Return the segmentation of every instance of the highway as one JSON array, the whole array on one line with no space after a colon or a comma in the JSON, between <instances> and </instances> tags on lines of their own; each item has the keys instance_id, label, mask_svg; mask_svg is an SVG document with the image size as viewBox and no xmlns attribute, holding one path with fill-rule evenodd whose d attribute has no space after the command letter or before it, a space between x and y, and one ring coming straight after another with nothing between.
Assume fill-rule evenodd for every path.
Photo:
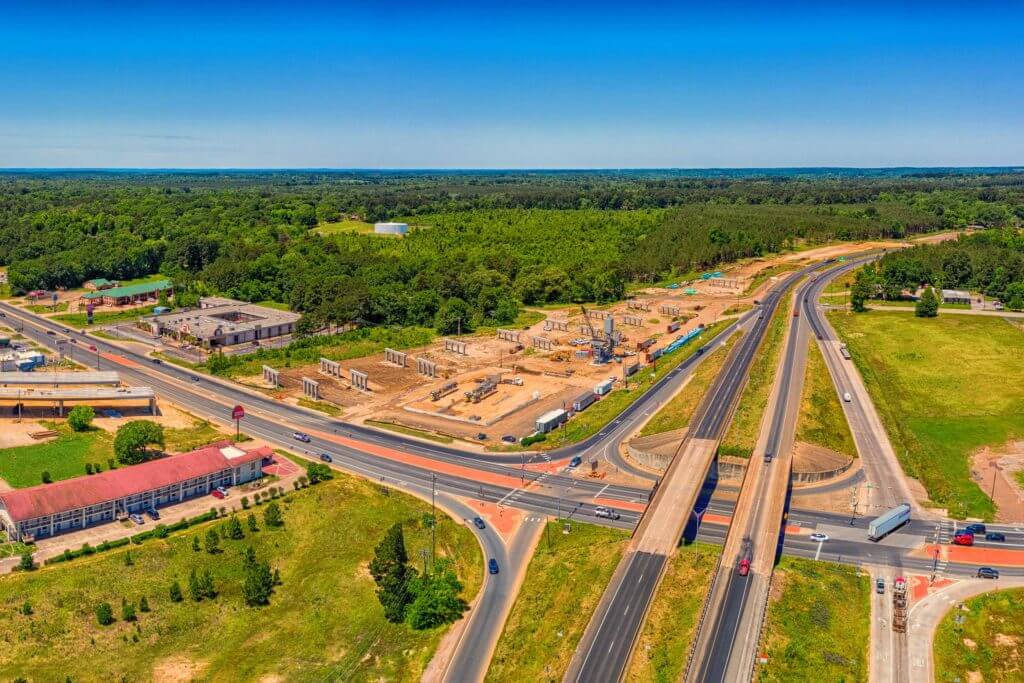
<instances>
[{"instance_id":1,"label":"highway","mask_svg":"<svg viewBox=\"0 0 1024 683\"><path fill-rule=\"evenodd\" d=\"M727 358L722 370L699 405L691 423L691 429L669 467L626 553L588 626L566 675L566 680L596 682L620 680L628 663L635 639L644 621L651 600L659 584L669 557L681 540L683 528L693 512L713 461L719 440L724 432L746 380L750 365L781 298L800 277L820 267L813 265L789 276L766 296L757 310L755 322Z\"/></svg>"}]
</instances>

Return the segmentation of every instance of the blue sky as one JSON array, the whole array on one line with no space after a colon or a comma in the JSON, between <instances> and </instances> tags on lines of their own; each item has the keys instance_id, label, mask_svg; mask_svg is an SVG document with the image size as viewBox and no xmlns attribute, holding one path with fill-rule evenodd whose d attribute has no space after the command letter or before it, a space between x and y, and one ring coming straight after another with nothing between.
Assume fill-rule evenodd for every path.
<instances>
[{"instance_id":1,"label":"blue sky","mask_svg":"<svg viewBox=\"0 0 1024 683\"><path fill-rule=\"evenodd\" d=\"M849 3L846 9L825 9L818 3L728 4L729 10L708 7L716 3L465 3L198 3L182 0L174 3L25 3L5 10L0 27L0 167L154 167L537 168L1006 165L1024 164L1024 5L1020 3Z\"/></svg>"}]
</instances>

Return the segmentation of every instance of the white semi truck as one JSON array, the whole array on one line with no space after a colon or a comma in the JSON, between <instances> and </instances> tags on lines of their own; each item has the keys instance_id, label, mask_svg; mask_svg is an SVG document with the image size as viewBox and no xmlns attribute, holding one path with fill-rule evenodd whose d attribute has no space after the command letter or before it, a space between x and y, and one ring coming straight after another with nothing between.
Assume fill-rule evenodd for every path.
<instances>
[{"instance_id":1,"label":"white semi truck","mask_svg":"<svg viewBox=\"0 0 1024 683\"><path fill-rule=\"evenodd\" d=\"M874 519L869 525L868 530L868 536L869 540L876 542L910 520L911 505L904 503Z\"/></svg>"}]
</instances>

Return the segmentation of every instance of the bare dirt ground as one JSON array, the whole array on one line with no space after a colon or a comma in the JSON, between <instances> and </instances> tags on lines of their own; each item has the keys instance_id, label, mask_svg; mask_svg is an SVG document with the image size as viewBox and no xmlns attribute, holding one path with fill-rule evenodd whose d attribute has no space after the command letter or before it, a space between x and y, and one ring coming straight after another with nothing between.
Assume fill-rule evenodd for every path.
<instances>
[{"instance_id":1,"label":"bare dirt ground","mask_svg":"<svg viewBox=\"0 0 1024 683\"><path fill-rule=\"evenodd\" d=\"M3 419L0 423L0 449L29 445L35 445L50 440L49 438L35 439L31 437L29 433L44 431L48 429L35 420L23 420L19 423L13 419Z\"/></svg>"},{"instance_id":2,"label":"bare dirt ground","mask_svg":"<svg viewBox=\"0 0 1024 683\"><path fill-rule=\"evenodd\" d=\"M971 462L972 477L986 493L994 493L993 500L997 506L996 521L1014 523L1024 521L1024 493L1014 474L1024 469L1024 441L1013 441L996 448L985 447L973 454Z\"/></svg>"}]
</instances>

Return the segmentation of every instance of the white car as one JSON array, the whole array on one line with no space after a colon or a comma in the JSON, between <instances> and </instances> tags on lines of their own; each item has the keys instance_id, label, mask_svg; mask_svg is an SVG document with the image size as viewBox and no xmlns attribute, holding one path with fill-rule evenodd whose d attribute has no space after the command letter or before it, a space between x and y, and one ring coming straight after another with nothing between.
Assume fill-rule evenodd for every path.
<instances>
[{"instance_id":1,"label":"white car","mask_svg":"<svg viewBox=\"0 0 1024 683\"><path fill-rule=\"evenodd\" d=\"M846 402L850 402L852 401L852 397L850 393L846 391L843 395L843 400Z\"/></svg>"},{"instance_id":2,"label":"white car","mask_svg":"<svg viewBox=\"0 0 1024 683\"><path fill-rule=\"evenodd\" d=\"M829 540L829 536L823 533L813 533L808 537L813 541L821 543L825 542Z\"/></svg>"}]
</instances>

